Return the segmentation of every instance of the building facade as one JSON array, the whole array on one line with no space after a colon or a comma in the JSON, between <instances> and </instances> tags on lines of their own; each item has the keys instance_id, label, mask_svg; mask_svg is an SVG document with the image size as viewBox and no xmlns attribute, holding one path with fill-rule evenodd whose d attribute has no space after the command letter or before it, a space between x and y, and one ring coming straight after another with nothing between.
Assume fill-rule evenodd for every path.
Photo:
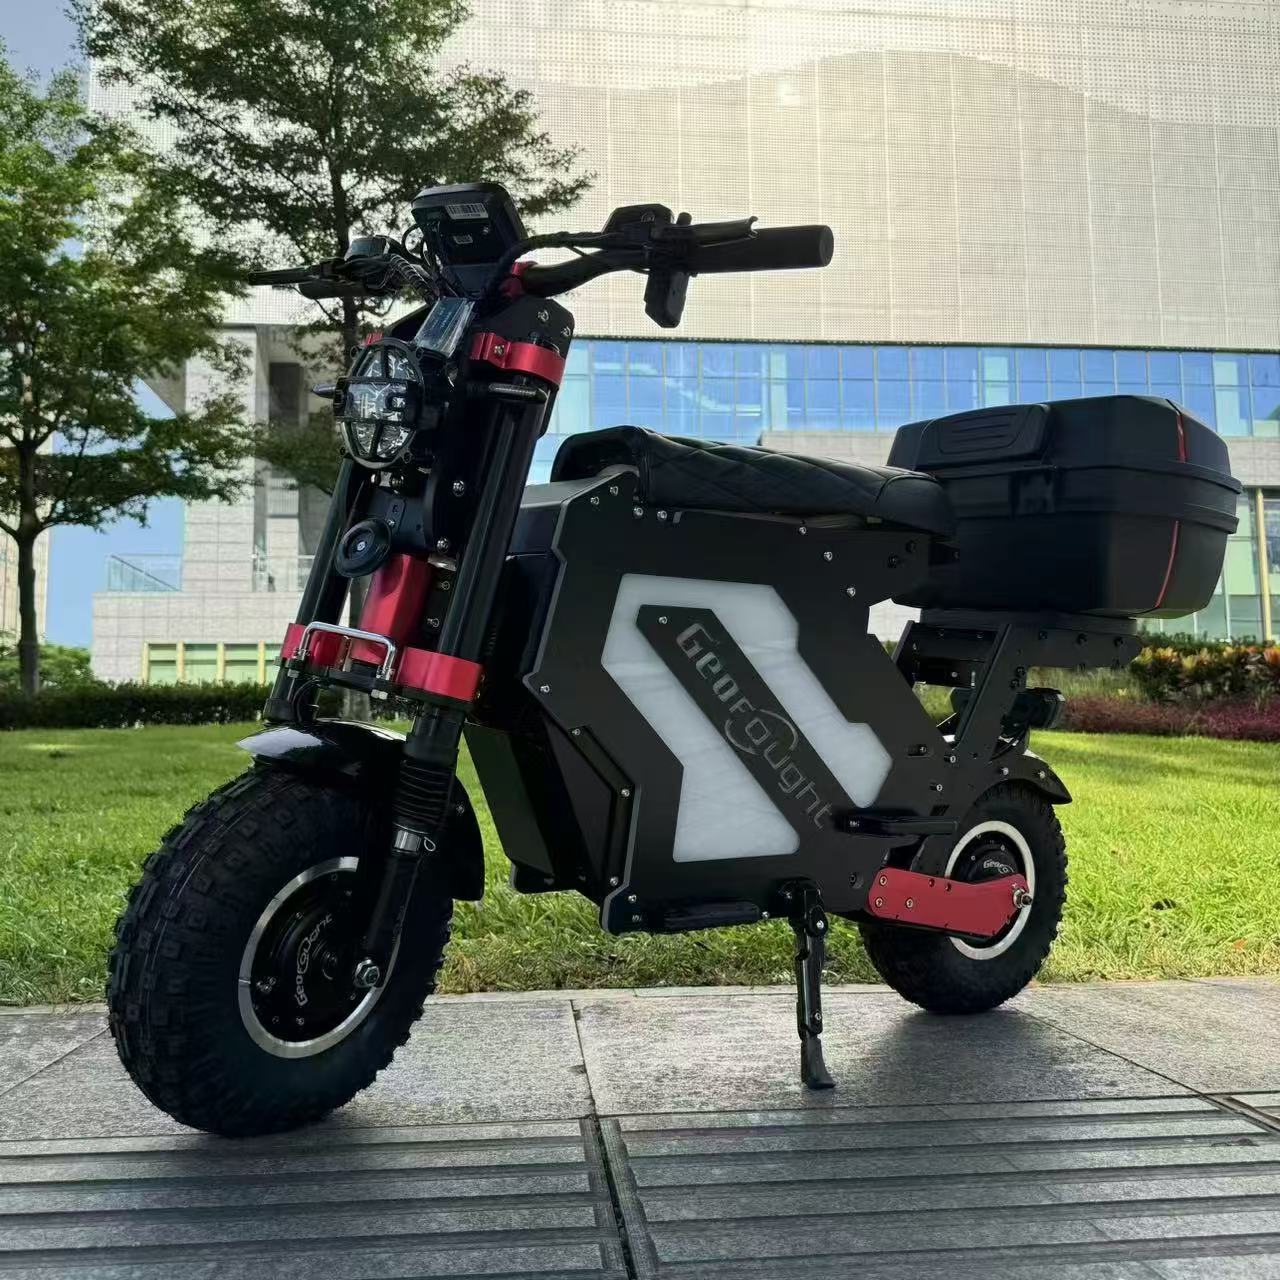
<instances>
[{"instance_id":1,"label":"building facade","mask_svg":"<svg viewBox=\"0 0 1280 1280\"><path fill-rule=\"evenodd\" d=\"M658 200L703 220L757 214L763 225L823 221L835 228L837 256L825 271L695 279L678 339L664 337L645 320L636 278L611 276L570 299L580 334L534 476L542 477L565 434L628 421L675 433L882 462L897 424L982 405L1133 390L1171 397L1229 439L1234 469L1247 487L1220 592L1205 612L1174 625L1215 635L1275 635L1280 610L1280 6L1265 0L691 0L479 0L449 56L500 70L530 92L552 137L579 146L594 187L566 221L593 228L617 205ZM305 555L301 525L271 527L259 496L253 512L190 510L181 591L103 592L95 615L95 662L105 675L140 674L151 645L274 644L280 631L247 632L289 614L288 576L254 571L285 545ZM241 532L212 540L239 559L224 574L238 583L233 626L220 566L217 590L193 588L191 553L226 523ZM291 303L272 293L235 315L267 353ZM253 394L270 396L270 361ZM900 619L889 611L876 624L890 631Z\"/></svg>"}]
</instances>

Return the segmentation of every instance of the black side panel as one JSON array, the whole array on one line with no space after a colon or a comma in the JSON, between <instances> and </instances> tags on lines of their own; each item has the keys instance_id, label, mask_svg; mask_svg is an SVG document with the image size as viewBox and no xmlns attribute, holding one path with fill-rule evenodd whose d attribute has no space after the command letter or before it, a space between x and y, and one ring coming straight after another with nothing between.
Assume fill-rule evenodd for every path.
<instances>
[{"instance_id":1,"label":"black side panel","mask_svg":"<svg viewBox=\"0 0 1280 1280\"><path fill-rule=\"evenodd\" d=\"M237 743L259 764L314 776L332 785L358 792L390 817L391 791L397 776L404 735L372 725L332 720L317 720L305 726L284 726L266 729ZM479 900L484 894L483 839L468 795L463 787L455 784L453 795L454 811L447 824L448 837L441 852L449 861L451 896L459 900Z\"/></svg>"}]
</instances>

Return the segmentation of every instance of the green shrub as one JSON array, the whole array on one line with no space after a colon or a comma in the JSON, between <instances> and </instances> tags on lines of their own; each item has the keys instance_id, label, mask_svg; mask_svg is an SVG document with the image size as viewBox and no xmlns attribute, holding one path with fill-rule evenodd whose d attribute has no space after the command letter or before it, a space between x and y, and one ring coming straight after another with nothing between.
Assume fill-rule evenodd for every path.
<instances>
[{"instance_id":1,"label":"green shrub","mask_svg":"<svg viewBox=\"0 0 1280 1280\"><path fill-rule=\"evenodd\" d=\"M95 683L90 667L90 651L86 648L48 643L39 645L41 684L43 688L66 688ZM20 690L20 680L17 638L10 633L0 631L0 694Z\"/></svg>"},{"instance_id":2,"label":"green shrub","mask_svg":"<svg viewBox=\"0 0 1280 1280\"><path fill-rule=\"evenodd\" d=\"M6 690L0 692L0 730L26 728L106 728L131 727L141 724L179 724L228 723L257 719L267 691L255 682L228 684L196 684L160 685L92 682L69 687L44 689L33 698Z\"/></svg>"},{"instance_id":3,"label":"green shrub","mask_svg":"<svg viewBox=\"0 0 1280 1280\"><path fill-rule=\"evenodd\" d=\"M1167 645L1145 648L1134 661L1130 669L1133 680L1145 696L1154 701L1211 701L1217 699L1266 698L1280 691L1280 647L1251 644L1216 644L1191 651Z\"/></svg>"}]
</instances>

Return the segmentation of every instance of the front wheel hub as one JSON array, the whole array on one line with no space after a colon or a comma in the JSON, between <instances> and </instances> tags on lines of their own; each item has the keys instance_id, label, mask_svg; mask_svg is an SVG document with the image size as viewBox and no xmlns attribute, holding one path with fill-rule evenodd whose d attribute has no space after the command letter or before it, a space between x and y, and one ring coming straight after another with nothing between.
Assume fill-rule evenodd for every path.
<instances>
[{"instance_id":1,"label":"front wheel hub","mask_svg":"<svg viewBox=\"0 0 1280 1280\"><path fill-rule=\"evenodd\" d=\"M244 1027L259 1046L276 1056L296 1059L323 1052L344 1040L367 1018L385 988L379 967L357 955L360 927L355 909L358 859L349 856L320 863L290 880L272 899L255 924L242 955L238 986L239 1006Z\"/></svg>"}]
</instances>

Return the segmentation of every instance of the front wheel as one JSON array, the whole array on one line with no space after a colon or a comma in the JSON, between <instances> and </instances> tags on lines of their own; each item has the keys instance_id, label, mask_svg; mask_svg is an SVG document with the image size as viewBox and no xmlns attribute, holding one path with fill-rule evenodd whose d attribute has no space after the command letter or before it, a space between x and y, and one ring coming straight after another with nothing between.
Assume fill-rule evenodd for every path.
<instances>
[{"instance_id":1,"label":"front wheel","mask_svg":"<svg viewBox=\"0 0 1280 1280\"><path fill-rule=\"evenodd\" d=\"M1056 936L1066 898L1067 862L1064 835L1052 808L1037 791L1023 784L1003 784L986 793L971 807L951 848L918 870L972 882L1020 873L1027 881L1033 902L1019 911L1000 934L990 939L965 939L877 922L862 922L860 929L867 955L886 983L907 999L934 1013L952 1014L981 1012L995 1007L1022 990L1040 969Z\"/></svg>"},{"instance_id":2,"label":"front wheel","mask_svg":"<svg viewBox=\"0 0 1280 1280\"><path fill-rule=\"evenodd\" d=\"M428 862L421 867L396 953L381 984L362 988L353 978L362 926L360 858L377 852L374 813L355 796L285 772L259 768L250 771L193 809L150 858L118 922L107 991L111 1030L125 1068L149 1099L182 1124L227 1135L259 1134L292 1128L320 1118L369 1085L404 1041L434 985L448 937L452 905L444 879Z\"/></svg>"}]
</instances>

